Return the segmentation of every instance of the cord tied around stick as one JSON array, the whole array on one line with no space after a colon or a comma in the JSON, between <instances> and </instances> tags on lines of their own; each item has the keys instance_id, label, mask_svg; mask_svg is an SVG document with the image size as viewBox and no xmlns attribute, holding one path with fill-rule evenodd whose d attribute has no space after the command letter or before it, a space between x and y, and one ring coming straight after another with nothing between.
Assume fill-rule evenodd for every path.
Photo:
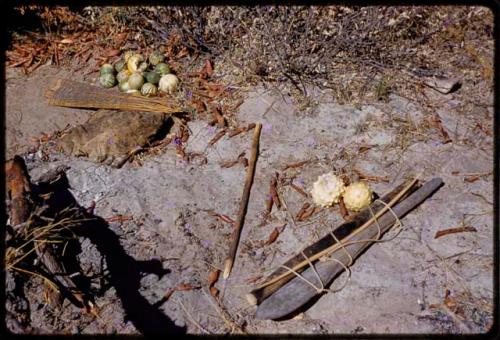
<instances>
[{"instance_id":1,"label":"cord tied around stick","mask_svg":"<svg viewBox=\"0 0 500 340\"><path fill-rule=\"evenodd\" d=\"M290 273L291 273L305 282L316 290L317 294L326 293L335 293L344 289L350 280L352 273L350 268L354 261L353 257L350 252L346 249L346 246L358 243L368 243L366 242L376 243L387 242L392 240L399 235L403 228L403 224L397 215L389 205L378 198L375 202L381 203L395 218L393 226L397 225L398 232L394 236L386 240L381 240L382 232L381 227L378 221L378 218L371 207L370 205L368 208L377 228L377 234L374 238L343 242L344 241L338 239L332 231L329 233L339 247L331 252L327 253L318 260L323 262L330 261L334 261L340 264L344 270L348 273L346 279L340 288L335 289L325 288L325 284L322 280L311 259L302 250L301 253L304 258L313 272L318 281L319 285L316 285L294 269L282 264L280 267L285 269ZM341 250L344 252L349 260L347 264L333 257L334 253Z\"/></svg>"}]
</instances>

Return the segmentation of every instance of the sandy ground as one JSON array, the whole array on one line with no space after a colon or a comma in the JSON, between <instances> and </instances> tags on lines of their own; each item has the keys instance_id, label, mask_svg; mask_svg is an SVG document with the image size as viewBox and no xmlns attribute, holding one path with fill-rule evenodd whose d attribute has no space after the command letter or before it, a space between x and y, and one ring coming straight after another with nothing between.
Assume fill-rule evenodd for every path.
<instances>
[{"instance_id":1,"label":"sandy ground","mask_svg":"<svg viewBox=\"0 0 500 340\"><path fill-rule=\"evenodd\" d=\"M227 281L221 279L216 285L223 295L221 303L228 316L224 316L207 291L207 277L213 268L222 269L231 233L231 226L206 213L207 208L235 219L245 176L245 167L221 168L220 161L235 160L243 150L249 158L251 132L231 138L224 137L212 147L207 144L218 131L200 119L189 122L190 135L186 151L203 152L208 160L207 164L185 163L175 154L175 147L170 145L158 155L145 157L140 168L128 163L120 170L53 153L44 161L29 149L30 138L85 121L88 111L49 107L43 95L50 76L68 76L68 72L44 66L28 77L15 72L7 72L6 117L7 156L22 153L34 178L61 164L69 166L67 173L73 196L82 207L96 201L95 214L104 218L120 214L134 216L132 221L110 223L109 230L116 236L124 251L136 262L156 259L169 271L166 275L143 274L137 284L137 291L153 306L171 288L181 283L201 284L201 289L176 293L157 309L171 320L174 330L191 333L222 333L230 331L232 322L239 324L249 333L485 333L493 323L493 138L473 126L479 120L492 131L492 96L482 99L477 111L466 115L455 110L467 94L460 92L446 95L429 92L452 142L444 144L438 130L421 128L427 112L416 103L391 95L388 102L354 108L332 102L328 93L317 93L319 104L311 115L302 113L290 99L270 90L258 89L249 93L236 116L241 125L258 121L263 123L260 153L238 255L232 274ZM264 321L253 318L255 308L247 303L244 295L255 286L247 281L260 274L267 273L342 222L337 208L324 209L307 221L293 225L285 211L274 208L268 223L260 227L271 176L277 171L308 191L319 174L343 170L354 179L354 168L368 175L387 176L389 182L370 183L377 193L384 194L409 177L420 175L423 180L441 176L446 184L436 194L403 219L404 229L395 239L374 245L354 263L349 284L338 293L323 295L297 318L281 321ZM124 320L124 300L113 287L105 287L96 299L100 318L84 315L67 301L59 311L45 304L40 294L40 281L33 279L27 285L32 327L40 333L135 333L139 331L135 320ZM97 273L107 266L91 241L82 237L80 259L87 271ZM286 186L281 190L289 212L294 215L308 199ZM473 226L478 232L454 234L435 239L436 231L461 226ZM274 244L262 246L274 227L287 225ZM454 312L442 305L448 288L459 309ZM305 160L312 161L300 168L283 171L282 166ZM375 145L366 152L359 152L360 146ZM346 277L342 276L332 284L339 286Z\"/></svg>"}]
</instances>

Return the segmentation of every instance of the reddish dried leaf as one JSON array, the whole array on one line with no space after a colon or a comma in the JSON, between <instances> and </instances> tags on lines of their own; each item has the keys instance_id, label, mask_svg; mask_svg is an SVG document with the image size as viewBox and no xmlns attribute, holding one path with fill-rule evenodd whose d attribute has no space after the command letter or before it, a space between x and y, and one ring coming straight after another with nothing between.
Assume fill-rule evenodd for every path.
<instances>
[{"instance_id":1,"label":"reddish dried leaf","mask_svg":"<svg viewBox=\"0 0 500 340\"><path fill-rule=\"evenodd\" d=\"M210 292L213 297L217 297L219 293L219 290L215 287L211 286L213 287L210 287Z\"/></svg>"},{"instance_id":2,"label":"reddish dried leaf","mask_svg":"<svg viewBox=\"0 0 500 340\"><path fill-rule=\"evenodd\" d=\"M306 202L306 204L305 202L299 211L296 215L296 219L299 220L303 217L302 216L306 210L310 207L310 204Z\"/></svg>"},{"instance_id":3,"label":"reddish dried leaf","mask_svg":"<svg viewBox=\"0 0 500 340\"><path fill-rule=\"evenodd\" d=\"M237 160L235 161L229 161L221 162L220 165L222 168L230 168L234 166L240 162Z\"/></svg>"},{"instance_id":4,"label":"reddish dried leaf","mask_svg":"<svg viewBox=\"0 0 500 340\"><path fill-rule=\"evenodd\" d=\"M212 138L212 139L209 143L210 146L214 145L214 144L226 134L226 130L224 129L220 131Z\"/></svg>"},{"instance_id":5,"label":"reddish dried leaf","mask_svg":"<svg viewBox=\"0 0 500 340\"><path fill-rule=\"evenodd\" d=\"M376 146L377 145L362 145L364 146L360 146L358 150L359 153L364 153L372 148Z\"/></svg>"},{"instance_id":6,"label":"reddish dried leaf","mask_svg":"<svg viewBox=\"0 0 500 340\"><path fill-rule=\"evenodd\" d=\"M268 245L269 245L275 242L280 233L278 228L275 228L269 236L266 242L263 244Z\"/></svg>"},{"instance_id":7,"label":"reddish dried leaf","mask_svg":"<svg viewBox=\"0 0 500 340\"><path fill-rule=\"evenodd\" d=\"M173 288L172 288L166 292L164 296L164 300L168 300L177 289L175 287Z\"/></svg>"},{"instance_id":8,"label":"reddish dried leaf","mask_svg":"<svg viewBox=\"0 0 500 340\"><path fill-rule=\"evenodd\" d=\"M106 221L111 223L112 222L118 222L122 223L125 221L133 220L133 216L127 215L129 216L123 215L117 215L106 219Z\"/></svg>"},{"instance_id":9,"label":"reddish dried leaf","mask_svg":"<svg viewBox=\"0 0 500 340\"><path fill-rule=\"evenodd\" d=\"M451 174L456 176L456 175L460 174L460 171L452 171Z\"/></svg>"},{"instance_id":10,"label":"reddish dried leaf","mask_svg":"<svg viewBox=\"0 0 500 340\"><path fill-rule=\"evenodd\" d=\"M231 138L236 136L246 131L246 128L238 128L233 130L228 133L228 137Z\"/></svg>"},{"instance_id":11,"label":"reddish dried leaf","mask_svg":"<svg viewBox=\"0 0 500 340\"><path fill-rule=\"evenodd\" d=\"M302 188L298 186L293 183L291 183L290 186L296 191L303 196L307 198L309 197L309 194L302 189Z\"/></svg>"},{"instance_id":12,"label":"reddish dried leaf","mask_svg":"<svg viewBox=\"0 0 500 340\"><path fill-rule=\"evenodd\" d=\"M213 74L213 67L211 61L208 59L206 59L205 64L205 70L207 75L210 76Z\"/></svg>"},{"instance_id":13,"label":"reddish dried leaf","mask_svg":"<svg viewBox=\"0 0 500 340\"><path fill-rule=\"evenodd\" d=\"M277 209L281 209L281 202L279 198L279 196L277 192L277 179L278 178L274 177L271 179L270 186L270 196L272 197L274 204L275 205Z\"/></svg>"},{"instance_id":14,"label":"reddish dried leaf","mask_svg":"<svg viewBox=\"0 0 500 340\"><path fill-rule=\"evenodd\" d=\"M242 157L238 159L238 162L245 167L247 167L249 163L248 159L246 157Z\"/></svg>"},{"instance_id":15,"label":"reddish dried leaf","mask_svg":"<svg viewBox=\"0 0 500 340\"><path fill-rule=\"evenodd\" d=\"M368 175L364 174L360 171L356 169L354 169L354 171L358 176L360 179L372 182L389 182L389 178L386 176L380 176Z\"/></svg>"},{"instance_id":16,"label":"reddish dried leaf","mask_svg":"<svg viewBox=\"0 0 500 340\"><path fill-rule=\"evenodd\" d=\"M194 286L190 284L183 283L183 284L178 285L176 288L176 290L181 291L187 291L200 288L199 286Z\"/></svg>"},{"instance_id":17,"label":"reddish dried leaf","mask_svg":"<svg viewBox=\"0 0 500 340\"><path fill-rule=\"evenodd\" d=\"M223 221L227 223L234 224L235 224L235 221L226 215L219 215L218 218L219 218Z\"/></svg>"},{"instance_id":18,"label":"reddish dried leaf","mask_svg":"<svg viewBox=\"0 0 500 340\"><path fill-rule=\"evenodd\" d=\"M214 118L219 126L224 127L227 125L226 121L221 112L220 108L216 107L212 109L212 114Z\"/></svg>"},{"instance_id":19,"label":"reddish dried leaf","mask_svg":"<svg viewBox=\"0 0 500 340\"><path fill-rule=\"evenodd\" d=\"M313 215L315 211L315 207L311 207L305 211L302 215L300 219L298 219L299 221L303 221L307 219Z\"/></svg>"},{"instance_id":20,"label":"reddish dried leaf","mask_svg":"<svg viewBox=\"0 0 500 340\"><path fill-rule=\"evenodd\" d=\"M114 41L116 42L120 42L126 40L128 36L128 33L127 32L123 32L123 33L116 34L114 37Z\"/></svg>"},{"instance_id":21,"label":"reddish dried leaf","mask_svg":"<svg viewBox=\"0 0 500 340\"><path fill-rule=\"evenodd\" d=\"M303 161L286 165L281 169L284 171L291 168L297 168L301 167L306 164L310 162L310 160L305 160L307 161Z\"/></svg>"},{"instance_id":22,"label":"reddish dried leaf","mask_svg":"<svg viewBox=\"0 0 500 340\"><path fill-rule=\"evenodd\" d=\"M347 208L345 206L343 199L343 197L341 197L339 201L340 213L344 220L348 220L349 218L349 214Z\"/></svg>"},{"instance_id":23,"label":"reddish dried leaf","mask_svg":"<svg viewBox=\"0 0 500 340\"><path fill-rule=\"evenodd\" d=\"M477 232L477 229L473 227L469 226L463 226L465 227L460 227L447 229L443 230L437 231L435 235L435 239L439 238L439 237L451 234L465 232Z\"/></svg>"},{"instance_id":24,"label":"reddish dried leaf","mask_svg":"<svg viewBox=\"0 0 500 340\"><path fill-rule=\"evenodd\" d=\"M468 183L472 183L480 179L480 176L469 176L464 178L464 181Z\"/></svg>"},{"instance_id":25,"label":"reddish dried leaf","mask_svg":"<svg viewBox=\"0 0 500 340\"><path fill-rule=\"evenodd\" d=\"M457 303L455 299L454 299L450 296L451 294L450 290L447 289L445 295L444 301L443 301L446 306L452 310L455 310L456 306L457 308Z\"/></svg>"},{"instance_id":26,"label":"reddish dried leaf","mask_svg":"<svg viewBox=\"0 0 500 340\"><path fill-rule=\"evenodd\" d=\"M212 287L217 281L219 277L220 271L221 270L216 269L212 271L211 271L209 275L208 281L209 287Z\"/></svg>"}]
</instances>

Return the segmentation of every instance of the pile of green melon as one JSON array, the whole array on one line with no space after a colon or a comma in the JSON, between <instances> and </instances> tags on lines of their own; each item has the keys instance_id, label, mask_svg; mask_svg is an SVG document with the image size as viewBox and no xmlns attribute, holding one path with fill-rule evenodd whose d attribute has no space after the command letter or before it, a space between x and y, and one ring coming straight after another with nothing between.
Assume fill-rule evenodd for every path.
<instances>
[{"instance_id":1,"label":"pile of green melon","mask_svg":"<svg viewBox=\"0 0 500 340\"><path fill-rule=\"evenodd\" d=\"M105 88L113 88L116 84L121 92L139 94L146 96L156 95L160 91L171 93L177 89L180 80L172 73L169 66L164 62L165 58L161 52L157 51L152 52L146 60L141 54L130 51L126 51L121 58L114 65L108 64L101 65L99 83Z\"/></svg>"}]
</instances>

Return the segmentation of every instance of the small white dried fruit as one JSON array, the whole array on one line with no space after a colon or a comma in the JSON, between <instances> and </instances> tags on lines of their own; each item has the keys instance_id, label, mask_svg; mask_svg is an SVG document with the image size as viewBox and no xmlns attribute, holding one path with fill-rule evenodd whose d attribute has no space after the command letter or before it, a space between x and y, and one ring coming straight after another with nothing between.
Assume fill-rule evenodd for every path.
<instances>
[{"instance_id":1,"label":"small white dried fruit","mask_svg":"<svg viewBox=\"0 0 500 340\"><path fill-rule=\"evenodd\" d=\"M159 89L164 92L170 93L175 92L177 88L179 83L179 79L175 75L171 74L165 74L160 78L159 85Z\"/></svg>"},{"instance_id":2,"label":"small white dried fruit","mask_svg":"<svg viewBox=\"0 0 500 340\"><path fill-rule=\"evenodd\" d=\"M347 186L343 195L343 199L345 206L348 210L355 211L359 211L367 207L371 203L372 199L372 190L368 185L363 182L357 182Z\"/></svg>"},{"instance_id":3,"label":"small white dried fruit","mask_svg":"<svg viewBox=\"0 0 500 340\"><path fill-rule=\"evenodd\" d=\"M345 186L342 179L337 176L332 172L330 172L319 176L317 180L313 185L313 188L311 192L314 203L321 206L330 206L335 203L338 203L341 196L344 191Z\"/></svg>"}]
</instances>

